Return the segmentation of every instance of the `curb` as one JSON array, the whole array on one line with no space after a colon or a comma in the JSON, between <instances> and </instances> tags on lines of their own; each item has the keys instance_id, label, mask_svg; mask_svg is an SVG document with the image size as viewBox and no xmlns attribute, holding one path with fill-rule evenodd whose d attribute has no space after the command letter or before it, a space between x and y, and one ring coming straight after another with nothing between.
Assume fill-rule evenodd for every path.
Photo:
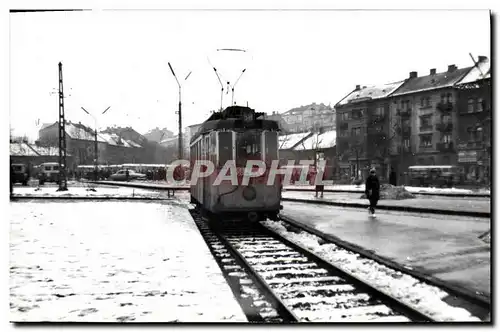
<instances>
[{"instance_id":1,"label":"curb","mask_svg":"<svg viewBox=\"0 0 500 332\"><path fill-rule=\"evenodd\" d=\"M280 219L293 226L304 230L343 248L343 249L355 252L366 258L371 259L380 264L385 265L391 268L409 275L423 282L426 282L439 287L453 294L458 295L472 303L483 307L486 306L491 306L491 296L476 293L472 291L456 287L442 280L418 271L408 268L401 264L384 257L376 254L372 251L359 246L350 242L345 241L333 235L325 234L314 228L297 221L286 215L280 214Z\"/></svg>"},{"instance_id":2,"label":"curb","mask_svg":"<svg viewBox=\"0 0 500 332\"><path fill-rule=\"evenodd\" d=\"M414 195L431 196L456 197L463 198L469 198L473 197L484 198L491 198L491 194L480 194L450 193L439 193L417 192L409 192ZM351 190L329 189L324 189L323 192L338 193L357 193L362 194L365 192L362 190ZM315 192L315 189L309 188L288 188L284 187L284 191L312 192Z\"/></svg>"},{"instance_id":3,"label":"curb","mask_svg":"<svg viewBox=\"0 0 500 332\"><path fill-rule=\"evenodd\" d=\"M459 211L453 210L448 210L428 208L424 208L401 206L377 205L377 209L384 210L395 211L410 212L425 213L447 215L465 216L474 217L487 218L491 218L490 212ZM355 208L361 208L366 209L368 205L367 204L355 203L338 202L330 201L315 201L307 199L289 198L283 198L282 196L282 201L287 201L314 204L336 206Z\"/></svg>"},{"instance_id":4,"label":"curb","mask_svg":"<svg viewBox=\"0 0 500 332\"><path fill-rule=\"evenodd\" d=\"M88 183L112 186L119 186L136 188L143 189L163 190L168 191L188 191L191 189L188 187L170 187L163 185L146 184L136 183L124 182L122 183L101 181L93 182L94 181Z\"/></svg>"},{"instance_id":5,"label":"curb","mask_svg":"<svg viewBox=\"0 0 500 332\"><path fill-rule=\"evenodd\" d=\"M128 200L128 201L132 200L155 201L171 201L171 199L164 198L144 197L120 197L98 196L15 196L10 198L10 201L25 200Z\"/></svg>"}]
</instances>

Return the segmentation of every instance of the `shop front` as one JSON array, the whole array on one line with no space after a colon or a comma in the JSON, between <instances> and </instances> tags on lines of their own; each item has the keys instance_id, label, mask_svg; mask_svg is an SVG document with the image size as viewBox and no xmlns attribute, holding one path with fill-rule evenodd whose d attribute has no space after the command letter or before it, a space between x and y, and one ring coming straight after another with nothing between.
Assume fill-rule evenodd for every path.
<instances>
[{"instance_id":1,"label":"shop front","mask_svg":"<svg viewBox=\"0 0 500 332\"><path fill-rule=\"evenodd\" d=\"M458 164L463 167L464 171L464 180L465 184L487 184L489 181L489 162L487 157L483 150L458 150Z\"/></svg>"}]
</instances>

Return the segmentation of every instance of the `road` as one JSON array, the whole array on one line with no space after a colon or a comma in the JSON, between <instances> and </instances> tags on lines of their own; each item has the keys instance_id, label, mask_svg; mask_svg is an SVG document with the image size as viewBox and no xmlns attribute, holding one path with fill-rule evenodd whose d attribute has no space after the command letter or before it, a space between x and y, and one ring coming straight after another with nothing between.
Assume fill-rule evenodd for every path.
<instances>
[{"instance_id":1,"label":"road","mask_svg":"<svg viewBox=\"0 0 500 332\"><path fill-rule=\"evenodd\" d=\"M379 255L391 259L396 262L419 270L435 277L483 294L490 295L490 246L478 238L482 234L490 229L490 219L452 216L394 212L378 210L376 218L369 217L367 210L289 202L283 202L283 214L289 216L298 221L309 225L325 233L330 234L374 252Z\"/></svg>"}]
</instances>

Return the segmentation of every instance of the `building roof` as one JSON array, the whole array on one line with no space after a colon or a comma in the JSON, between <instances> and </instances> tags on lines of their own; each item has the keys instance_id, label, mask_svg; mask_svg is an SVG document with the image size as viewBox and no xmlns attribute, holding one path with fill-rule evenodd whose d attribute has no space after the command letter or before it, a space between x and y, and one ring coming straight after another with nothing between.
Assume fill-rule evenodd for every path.
<instances>
[{"instance_id":1,"label":"building roof","mask_svg":"<svg viewBox=\"0 0 500 332\"><path fill-rule=\"evenodd\" d=\"M396 96L436 89L450 87L457 83L464 75L470 71L472 67L465 67L467 68L456 69L451 72L448 71L420 77L411 78L407 79L403 85L392 94L392 96Z\"/></svg>"},{"instance_id":2,"label":"building roof","mask_svg":"<svg viewBox=\"0 0 500 332\"><path fill-rule=\"evenodd\" d=\"M131 140L124 139L123 137L119 138L121 137L115 133L104 132L100 132L98 135L103 138L104 142L105 142L110 145L116 146L120 146L129 148L134 147L141 147L141 145Z\"/></svg>"},{"instance_id":3,"label":"building roof","mask_svg":"<svg viewBox=\"0 0 500 332\"><path fill-rule=\"evenodd\" d=\"M310 134L312 134L309 132L305 132L303 133L299 133L279 136L279 148L280 150L291 149L294 147Z\"/></svg>"},{"instance_id":4,"label":"building roof","mask_svg":"<svg viewBox=\"0 0 500 332\"><path fill-rule=\"evenodd\" d=\"M299 144L293 149L297 150L312 150L327 149L336 146L336 130L331 130L318 134L314 134L309 137Z\"/></svg>"},{"instance_id":5,"label":"building roof","mask_svg":"<svg viewBox=\"0 0 500 332\"><path fill-rule=\"evenodd\" d=\"M365 86L359 89L355 90L339 101L337 105L344 105L350 103L362 102L363 101L375 99L384 98L393 92L402 85L406 81L400 81L392 83L369 86Z\"/></svg>"},{"instance_id":6,"label":"building roof","mask_svg":"<svg viewBox=\"0 0 500 332\"><path fill-rule=\"evenodd\" d=\"M477 63L477 66L473 66L469 72L459 81L458 80L457 84L463 84L472 83L480 80L485 79L491 78L491 72L490 74L491 64L488 58L486 58L481 61Z\"/></svg>"},{"instance_id":7,"label":"building roof","mask_svg":"<svg viewBox=\"0 0 500 332\"><path fill-rule=\"evenodd\" d=\"M31 148L36 151L39 155L44 156L59 156L59 148L57 147L46 147L35 145L30 145ZM67 153L66 156L70 156L71 155Z\"/></svg>"},{"instance_id":8,"label":"building roof","mask_svg":"<svg viewBox=\"0 0 500 332\"><path fill-rule=\"evenodd\" d=\"M39 154L32 149L29 144L25 143L10 143L10 155L13 156L39 156Z\"/></svg>"},{"instance_id":9,"label":"building roof","mask_svg":"<svg viewBox=\"0 0 500 332\"><path fill-rule=\"evenodd\" d=\"M70 138L75 139L91 141L95 141L95 137L94 130L81 124L70 123L66 123L65 125L65 129L66 133ZM100 142L106 142L98 133L97 137L97 141Z\"/></svg>"},{"instance_id":10,"label":"building roof","mask_svg":"<svg viewBox=\"0 0 500 332\"><path fill-rule=\"evenodd\" d=\"M304 112L312 110L313 111L320 114L333 112L335 110L330 106L328 105L312 103L312 104L295 108L294 108L283 113L281 113L282 117L284 115L295 115L304 113Z\"/></svg>"}]
</instances>

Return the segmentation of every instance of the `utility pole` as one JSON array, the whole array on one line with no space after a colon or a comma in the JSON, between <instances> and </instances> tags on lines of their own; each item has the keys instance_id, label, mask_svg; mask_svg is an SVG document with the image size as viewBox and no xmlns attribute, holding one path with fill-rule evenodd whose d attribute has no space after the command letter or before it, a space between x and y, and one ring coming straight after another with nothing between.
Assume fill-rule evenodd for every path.
<instances>
[{"instance_id":1,"label":"utility pole","mask_svg":"<svg viewBox=\"0 0 500 332\"><path fill-rule=\"evenodd\" d=\"M58 65L59 75L59 121L58 125L59 135L59 186L58 191L68 191L67 185L66 162L66 146L65 127L64 104L63 83L62 68L62 64L60 61Z\"/></svg>"},{"instance_id":2,"label":"utility pole","mask_svg":"<svg viewBox=\"0 0 500 332\"><path fill-rule=\"evenodd\" d=\"M98 147L97 134L98 130L97 127L97 120L95 116L90 113L83 107L81 107L82 110L93 118L95 123L94 128L95 128L94 133L94 180L97 181L98 179ZM104 110L101 114L105 113L109 110L110 106Z\"/></svg>"},{"instance_id":3,"label":"utility pole","mask_svg":"<svg viewBox=\"0 0 500 332\"><path fill-rule=\"evenodd\" d=\"M181 92L181 86L170 63L168 61L168 65L174 77L175 78L179 88L179 93L178 114L179 129L178 139L178 159L183 159L183 152L182 131L182 119ZM186 81L190 75L192 73L190 72L189 72L184 81Z\"/></svg>"}]
</instances>

